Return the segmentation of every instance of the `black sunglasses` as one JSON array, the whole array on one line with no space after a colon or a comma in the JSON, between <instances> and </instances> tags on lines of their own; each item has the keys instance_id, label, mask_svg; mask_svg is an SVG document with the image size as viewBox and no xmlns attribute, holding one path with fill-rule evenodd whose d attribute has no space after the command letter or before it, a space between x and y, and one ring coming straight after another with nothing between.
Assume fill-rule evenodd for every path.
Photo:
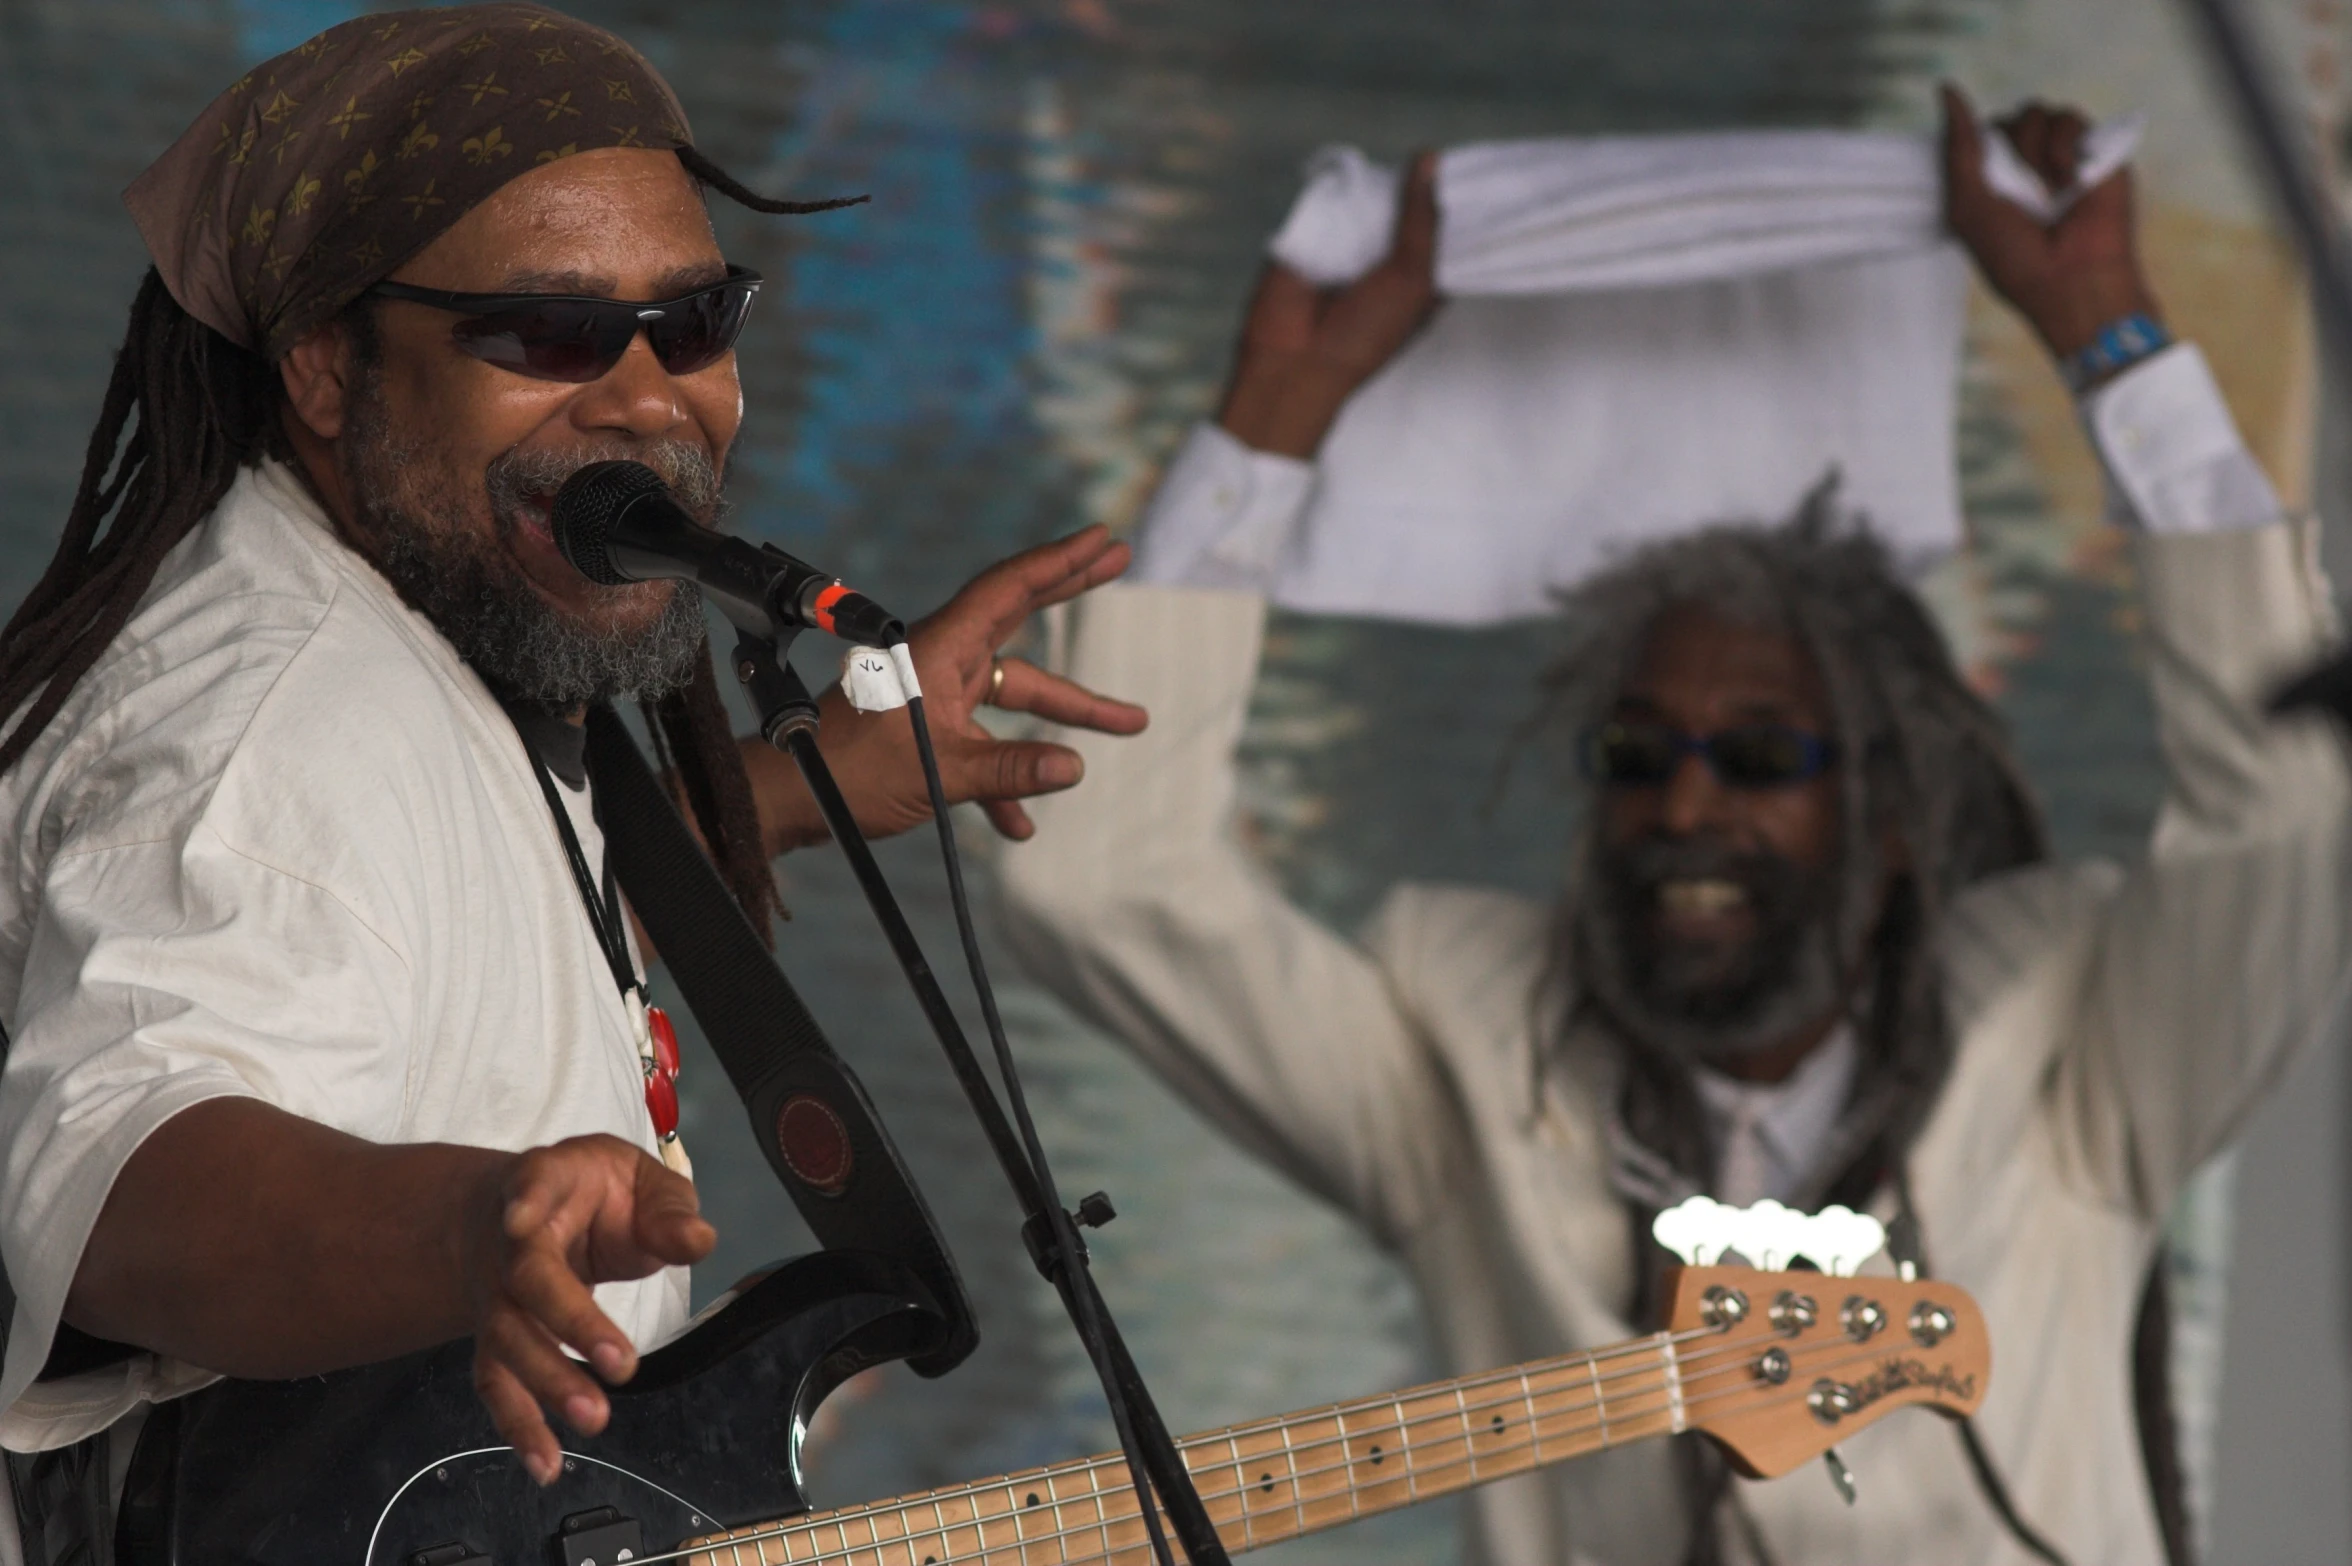
<instances>
[{"instance_id":1,"label":"black sunglasses","mask_svg":"<svg viewBox=\"0 0 2352 1566\"><path fill-rule=\"evenodd\" d=\"M681 376L705 368L734 348L763 277L747 268L730 265L726 278L672 299L642 303L590 296L451 292L392 282L377 283L371 294L422 304L464 316L451 333L459 349L494 365L531 377L574 383L592 382L612 370L641 329L666 372Z\"/></svg>"},{"instance_id":2,"label":"black sunglasses","mask_svg":"<svg viewBox=\"0 0 2352 1566\"><path fill-rule=\"evenodd\" d=\"M1760 790L1792 785L1818 776L1837 759L1833 741L1787 726L1761 724L1732 727L1696 736L1659 721L1614 720L1589 729L1579 744L1579 760L1587 780L1607 786L1656 787L1669 781L1686 755L1700 755L1720 782L1729 787Z\"/></svg>"}]
</instances>

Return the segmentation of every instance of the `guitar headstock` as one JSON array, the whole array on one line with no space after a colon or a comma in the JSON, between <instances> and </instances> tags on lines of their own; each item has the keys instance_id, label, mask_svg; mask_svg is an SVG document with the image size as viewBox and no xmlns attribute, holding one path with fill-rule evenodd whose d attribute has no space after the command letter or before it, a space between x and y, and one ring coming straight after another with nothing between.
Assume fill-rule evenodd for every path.
<instances>
[{"instance_id":1,"label":"guitar headstock","mask_svg":"<svg viewBox=\"0 0 2352 1566\"><path fill-rule=\"evenodd\" d=\"M1676 1343L1686 1427L1707 1433L1725 1448L1737 1470L1752 1477L1776 1477L1827 1451L1851 1432L1902 1406L1925 1406L1954 1418L1973 1413L1981 1402L1990 1373L1990 1342L1981 1312L1965 1291L1947 1282L1850 1275L1884 1240L1875 1221L1837 1207L1810 1217L1767 1203L1742 1211L1699 1200L1710 1213L1689 1203L1659 1217L1657 1236L1691 1263L1734 1251L1778 1267L1801 1256L1821 1263L1821 1271L1768 1271L1740 1265L1686 1265L1672 1271L1669 1329Z\"/></svg>"}]
</instances>

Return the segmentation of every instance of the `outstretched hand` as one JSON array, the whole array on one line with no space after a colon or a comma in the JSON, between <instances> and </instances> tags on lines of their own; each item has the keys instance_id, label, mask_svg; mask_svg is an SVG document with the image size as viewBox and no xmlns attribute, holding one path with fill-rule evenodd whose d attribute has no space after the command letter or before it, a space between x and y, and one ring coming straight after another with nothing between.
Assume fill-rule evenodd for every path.
<instances>
[{"instance_id":1,"label":"outstretched hand","mask_svg":"<svg viewBox=\"0 0 2352 1566\"><path fill-rule=\"evenodd\" d=\"M475 1344L474 1385L499 1431L540 1484L552 1483L563 1461L559 1442L547 1419L551 1412L580 1434L599 1433L611 1415L605 1385L623 1383L635 1373L638 1354L629 1339L596 1304L591 1289L599 1282L633 1279L702 1259L715 1244L715 1231L700 1216L693 1184L631 1144L609 1136L585 1136L520 1154L483 1184L466 1228L464 1266Z\"/></svg>"},{"instance_id":2,"label":"outstretched hand","mask_svg":"<svg viewBox=\"0 0 2352 1566\"><path fill-rule=\"evenodd\" d=\"M1942 90L1944 117L1945 212L1948 225L1971 253L1989 285L2024 316L2054 354L2065 357L2091 344L2100 328L2134 312L2157 315L2157 305L2140 266L2134 228L2134 190L2131 169L2120 169L2083 194L2060 220L2048 226L1990 188L1983 175L1983 130L1965 96L1947 83ZM2025 162L2055 191L2073 184L2089 123L2078 111L2036 104L1998 123Z\"/></svg>"},{"instance_id":3,"label":"outstretched hand","mask_svg":"<svg viewBox=\"0 0 2352 1566\"><path fill-rule=\"evenodd\" d=\"M1217 420L1227 431L1252 448L1305 459L1314 456L1345 400L1390 361L1422 325L1438 302L1434 274L1438 214L1433 153L1417 156L1407 175L1390 251L1369 273L1342 287L1322 290L1280 262L1268 262L1248 308L1234 372Z\"/></svg>"},{"instance_id":4,"label":"outstretched hand","mask_svg":"<svg viewBox=\"0 0 2352 1566\"><path fill-rule=\"evenodd\" d=\"M1063 745L996 738L976 720L980 706L1027 713L1061 724L1115 734L1139 733L1148 719L1140 707L1096 694L1020 659L997 655L1036 611L1071 599L1119 575L1130 559L1129 549L1099 525L1011 557L974 577L939 611L914 625L909 637L946 793L951 803L977 801L999 833L1019 841L1035 830L1020 800L1074 786L1084 771L1079 754ZM928 795L906 712L858 713L836 689L825 696L820 734L824 754L864 834L876 838L905 831L932 818ZM773 852L825 836L792 762L763 744L747 741L745 755Z\"/></svg>"}]
</instances>

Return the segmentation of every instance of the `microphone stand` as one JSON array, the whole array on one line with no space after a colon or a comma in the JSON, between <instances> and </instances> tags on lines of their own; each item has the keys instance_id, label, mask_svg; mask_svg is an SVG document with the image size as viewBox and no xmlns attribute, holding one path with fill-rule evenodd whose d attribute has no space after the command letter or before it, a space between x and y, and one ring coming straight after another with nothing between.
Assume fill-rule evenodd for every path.
<instances>
[{"instance_id":1,"label":"microphone stand","mask_svg":"<svg viewBox=\"0 0 2352 1566\"><path fill-rule=\"evenodd\" d=\"M1021 1237L1037 1269L1056 1289L1096 1368L1129 1459L1142 1518L1153 1535L1152 1492L1156 1491L1191 1566L1229 1566L1227 1553L1088 1266L1088 1256L1077 1227L1101 1227L1116 1215L1104 1193L1088 1195L1057 1224L1042 1181L1015 1133L818 746L819 706L785 656L793 637L764 638L739 630L733 669L757 709L762 737L792 757L842 850L1024 1213ZM1073 1249L1066 1256L1056 1231L1069 1235Z\"/></svg>"},{"instance_id":2,"label":"microphone stand","mask_svg":"<svg viewBox=\"0 0 2352 1566\"><path fill-rule=\"evenodd\" d=\"M2277 72L2243 7L2234 0L2184 0L2184 8L2199 28L2273 198L2302 259L2313 298L2321 349L2339 385L2352 385L2352 248L2340 211L2311 155L2297 115L2280 98ZM2352 727L2352 649L2345 650L2289 682L2268 703L2273 713L2315 708Z\"/></svg>"}]
</instances>

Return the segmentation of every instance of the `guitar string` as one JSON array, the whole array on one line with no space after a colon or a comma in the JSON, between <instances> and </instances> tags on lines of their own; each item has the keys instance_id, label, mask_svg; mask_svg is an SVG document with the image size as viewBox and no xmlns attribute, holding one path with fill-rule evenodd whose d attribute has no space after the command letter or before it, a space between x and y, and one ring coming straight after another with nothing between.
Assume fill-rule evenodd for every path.
<instances>
[{"instance_id":1,"label":"guitar string","mask_svg":"<svg viewBox=\"0 0 2352 1566\"><path fill-rule=\"evenodd\" d=\"M1087 1496L1048 1502L1058 1521L1063 1508L1095 1503L1098 1518L1036 1534L1020 1535L1019 1518L1027 1508L1011 1507L1002 1514L974 1514L964 1520L882 1537L872 1523L877 1518L995 1492L1011 1493L1029 1483L1084 1475L1090 1478L1109 1463L1098 1459L1060 1469L1038 1471L1027 1477L1012 1476L876 1507L847 1510L816 1519L800 1518L752 1533L639 1558L640 1566L656 1566L659 1562L728 1551L732 1561L740 1561L740 1548L780 1541L786 1547L784 1560L794 1566L817 1566L871 1554L930 1540L941 1540L958 1531L970 1531L982 1537L981 1547L963 1558L986 1560L1010 1550L1038 1547L1083 1534L1107 1534L1109 1528L1140 1522L1140 1514L1130 1510L1113 1516L1103 1514L1101 1502L1132 1496L1132 1487L1124 1482L1109 1489L1092 1488ZM1401 1468L1398 1479L1378 1481L1391 1484L1468 1465L1473 1466L1534 1448L1541 1464L1541 1446L1607 1430L1609 1423L1627 1425L1649 1418L1670 1415L1672 1399L1662 1386L1656 1394L1634 1393L1633 1397L1656 1396L1665 1400L1657 1406L1632 1407L1607 1419L1544 1432L1540 1427L1542 1420L1563 1418L1597 1408L1594 1402L1575 1403L1538 1413L1529 1421L1534 1433L1483 1453L1472 1451L1408 1474ZM1808 1356L1833 1347L1848 1351L1828 1363L1805 1366L1815 1376L1852 1364L1882 1358L1891 1344L1875 1348L1840 1339L1802 1347L1797 1352ZM1342 1461L1303 1469L1295 1467L1274 1483L1296 1487L1302 1481L1355 1468L1362 1459ZM854 1543L844 1540L829 1547L818 1545L814 1535L824 1529L844 1530L862 1519L876 1538ZM1405 1440L1397 1455L1408 1458L1413 1451L1469 1441L1475 1437L1464 1433ZM1740 1386L1684 1397L1685 1409L1743 1394L1758 1395L1755 1387ZM1252 1487L1246 1480L1237 1488L1201 1491L1203 1503L1239 1498L1243 1501L1242 1521L1250 1518L1246 1496ZM1121 1551L1139 1549L1139 1544L1108 1546L1101 1553L1079 1556L1064 1554L1056 1566L1083 1566L1087 1562L1109 1559ZM1010 1520L1014 1525L1016 1538L1002 1545L985 1545L984 1524ZM1332 1436L1298 1446L1297 1451L1309 1452L1380 1433L1369 1431ZM1765 1406L1810 1393L1811 1388L1790 1385L1760 1394ZM1381 1429L1402 1431L1455 1418L1451 1412L1436 1412L1420 1420L1402 1420ZM1714 1379L1742 1368L1738 1365L1721 1365L1682 1376L1684 1383ZM1471 1406L1471 1411L1482 1411L1522 1401L1515 1396ZM815 1554L796 1556L790 1550L795 1541L817 1545ZM1199 1472L1243 1466L1228 1459L1204 1464ZM1180 1444L1180 1448L1208 1444L1222 1437L1206 1436ZM1728 1347L1704 1357L1719 1358L1736 1351ZM1297 1501L1328 1500L1335 1496L1301 1497ZM1641 1438L1669 1432L1644 1431ZM1277 1509L1290 1507L1294 1502L1284 1501ZM1792 1363L1792 1381L1799 1367Z\"/></svg>"},{"instance_id":2,"label":"guitar string","mask_svg":"<svg viewBox=\"0 0 2352 1566\"><path fill-rule=\"evenodd\" d=\"M963 1520L886 1536L873 1524L875 1518L907 1512L930 1501L921 1499L884 1509L837 1514L822 1521L798 1519L793 1523L638 1559L645 1566L692 1556L705 1556L716 1566L719 1552L727 1552L729 1566L743 1566L742 1549L756 1546L760 1553L752 1566L825 1566L869 1555L880 1566L893 1548L904 1549L911 1566L914 1546L925 1541L943 1541L956 1532L973 1532L979 1546L962 1554L961 1561L985 1563L1016 1549L1022 1551L1022 1566L1027 1566L1027 1552L1082 1535L1100 1535L1103 1546L1089 1554L1071 1555L1065 1548L1052 1566L1086 1566L1090 1562L1113 1561L1120 1555L1141 1550L1141 1542L1109 1543L1109 1530L1138 1524L1141 1516L1131 1509L1112 1515L1100 1503L1132 1496L1131 1486L1120 1484L1111 1489L1050 1503L1058 1525L1051 1531L1022 1535L1018 1522L1025 1509L1016 1507L999 1514L976 1514ZM1537 1464L1542 1466L1541 1446L1547 1441L1555 1442L1586 1434L1600 1426L1586 1425L1521 1439L1482 1455L1474 1453L1433 1465L1426 1471L1433 1474L1514 1454L1533 1446L1537 1451ZM1292 1484L1295 1499L1276 1503L1271 1512L1305 1504L1337 1499L1336 1494L1310 1497L1297 1495L1296 1481L1343 1470L1356 1465L1343 1463L1300 1471L1280 1482ZM1203 1503L1242 1497L1245 1505L1237 1522L1253 1520L1246 1503L1247 1484L1241 1488L1202 1492ZM1091 1503L1096 1504L1096 1519L1065 1526L1058 1523L1062 1509ZM986 1523L1013 1523L1015 1538L1001 1544L986 1543ZM1862 1350L1815 1370L1835 1368L1854 1361L1878 1358L1883 1351ZM853 1542L847 1538L846 1527L862 1519L867 1521L870 1539ZM828 1527L842 1533L842 1540L829 1546L818 1543L814 1534ZM782 1543L785 1551L780 1561L771 1561L764 1547L769 1543ZM1711 1402L1747 1389L1730 1389L1689 1401ZM794 1555L792 1547L797 1542L814 1546L814 1554ZM1651 1409L1626 1417L1637 1419L1664 1413L1665 1409ZM1000 1481L980 1488L989 1491L1018 1488ZM1302 1527L1294 1537L1322 1529ZM1641 1440L1667 1431L1644 1431ZM1781 1399L1794 1395L1793 1390L1772 1395ZM1338 1526L1349 1518L1340 1518L1324 1526ZM1364 1486L1351 1486L1350 1499ZM1402 1477L1381 1483L1403 1483ZM951 1548L947 1559L959 1559ZM1334 1444L1329 1440L1311 1445ZM1438 1443L1422 1442L1424 1448Z\"/></svg>"},{"instance_id":3,"label":"guitar string","mask_svg":"<svg viewBox=\"0 0 2352 1566\"><path fill-rule=\"evenodd\" d=\"M845 1510L820 1518L799 1518L761 1531L661 1555L640 1557L642 1566L690 1555L774 1541L786 1543L786 1560L797 1566L815 1566L892 1546L940 1538L959 1530L982 1532L985 1522L1013 1519L1018 1535L1018 1517L1025 1508L1009 1507L1007 1512L989 1515L976 1512L964 1520L859 1543L842 1542L828 1548L820 1546L815 1554L794 1557L789 1546L799 1538L814 1544L814 1534L826 1528L841 1529L864 1518L871 1533L880 1532L871 1525L874 1518L912 1510L915 1506L944 1504L951 1500L974 1499L985 1493L1011 1493L1029 1483L1087 1475L1091 1481L1093 1474L1110 1464L1099 1459L1061 1469L1036 1471L1026 1477L1016 1475L876 1507ZM1578 1425L1545 1433L1538 1427L1532 1436L1482 1454L1474 1453L1435 1465L1431 1472L1487 1461L1534 1446L1538 1451L1546 1441L1561 1441L1607 1429L1608 1423L1626 1424L1671 1413L1671 1396L1661 1389L1656 1395L1667 1400L1658 1406L1631 1408L1603 1421ZM1128 1512L1115 1517L1100 1516L1095 1520L1021 1538L1005 1545L985 1546L977 1552L983 1559L1023 1545L1041 1545L1083 1533L1096 1533L1112 1526L1139 1521L1138 1513ZM1828 1364L1809 1367L1814 1375L1850 1364L1882 1358L1888 1346L1851 1345L1851 1351ZM1131 1495L1131 1487L1122 1483L1109 1489L1093 1488L1088 1496L1051 1502L1058 1516L1060 1508ZM1305 1469L1295 1469L1281 1482L1290 1484L1355 1467L1361 1460L1343 1461ZM1303 1452L1364 1439L1373 1432L1346 1433L1303 1444L1296 1449ZM1530 1424L1570 1416L1597 1407L1589 1402L1572 1404L1536 1414ZM1756 1389L1742 1386L1685 1398L1686 1408L1746 1392L1753 1393ZM1398 1449L1400 1455L1465 1438L1456 1434L1414 1442L1410 1440ZM1246 1517L1246 1480L1240 1488L1201 1492L1204 1502L1242 1497ZM1698 1372L1683 1378L1686 1382L1708 1380L1743 1368L1732 1364ZM1437 1422L1452 1417L1440 1412L1419 1421L1408 1421L1382 1427L1383 1431ZM1827 1348L1847 1348L1848 1340L1826 1340L1799 1350L1808 1356ZM1519 1403L1522 1398L1515 1396L1473 1406L1478 1411ZM1812 1390L1792 1388L1765 1394L1767 1403ZM1228 1460L1204 1464L1201 1471L1236 1466ZM1106 1556L1064 1557L1073 1566ZM1732 1351L1727 1348L1706 1357L1719 1358ZM1216 1438L1204 1436L1198 1444L1206 1444ZM1665 1433L1651 1430L1643 1436ZM1299 1498L1320 1500L1332 1497Z\"/></svg>"},{"instance_id":4,"label":"guitar string","mask_svg":"<svg viewBox=\"0 0 2352 1566\"><path fill-rule=\"evenodd\" d=\"M1430 1386L1453 1388L1465 1392L1530 1381L1534 1378L1621 1358L1639 1357L1646 1362L1599 1378L1611 1382L1653 1372L1650 1364L1660 1348L1659 1334L1585 1353L1580 1352ZM1244 1436L1270 1434L1318 1419L1338 1420L1383 1410L1409 1397L1444 1394L1424 1388L1408 1388L1391 1398L1367 1398L1203 1433L1177 1441L1179 1453ZM1090 1483L1101 1469L1121 1465L1121 1453L1105 1453L1064 1465L936 1490L905 1501L906 1506L966 1500L1015 1484L1086 1476ZM1677 1344L1717 1336L1723 1329L1702 1326L1667 1335L1667 1342ZM830 1524L805 1517L777 1524L778 1532L762 1533L764 1539L786 1532ZM1507 1397L1471 1406L1473 1412L1519 1403L1525 1393L1516 1390ZM846 1518L865 1514L854 1507L827 1516ZM1334 1437L1299 1448L1304 1452L1345 1437ZM640 1557L640 1566L675 1556ZM1095 1494L1126 1493L1124 1485L1108 1491L1095 1488Z\"/></svg>"}]
</instances>

